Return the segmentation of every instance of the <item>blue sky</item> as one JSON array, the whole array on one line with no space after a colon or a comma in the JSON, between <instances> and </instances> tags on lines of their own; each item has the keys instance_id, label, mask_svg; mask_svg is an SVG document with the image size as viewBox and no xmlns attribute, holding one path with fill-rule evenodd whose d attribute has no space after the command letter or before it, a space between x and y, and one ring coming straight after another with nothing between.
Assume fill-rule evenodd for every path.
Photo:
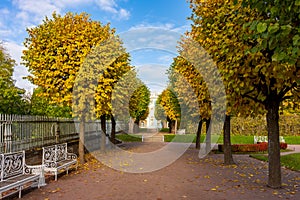
<instances>
[{"instance_id":1,"label":"blue sky","mask_svg":"<svg viewBox=\"0 0 300 200\"><path fill-rule=\"evenodd\" d=\"M176 56L176 42L179 38L181 34L190 29L190 21L186 19L191 15L191 11L186 0L0 0L0 39L12 57L16 60L18 64L15 68L14 78L18 87L24 88L30 91L32 86L28 81L21 79L28 74L27 69L19 64L23 48L23 42L27 36L26 28L35 26L41 24L45 16L51 16L52 12L55 11L63 16L67 11L78 13L85 12L91 15L91 19L99 21L103 24L110 23L112 28L115 28L117 33L124 40L125 46L129 48L132 62L138 69L140 78L144 81L151 90L161 91L165 85L167 78L165 71L171 63L174 56ZM126 44L134 41L135 44ZM130 45L135 47L130 49Z\"/></svg>"}]
</instances>

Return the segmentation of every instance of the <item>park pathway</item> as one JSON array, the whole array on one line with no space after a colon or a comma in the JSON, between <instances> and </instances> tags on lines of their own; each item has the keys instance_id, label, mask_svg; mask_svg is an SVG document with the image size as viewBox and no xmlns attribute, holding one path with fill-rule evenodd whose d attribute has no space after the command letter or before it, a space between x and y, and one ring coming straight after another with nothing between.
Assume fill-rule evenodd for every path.
<instances>
[{"instance_id":1,"label":"park pathway","mask_svg":"<svg viewBox=\"0 0 300 200\"><path fill-rule=\"evenodd\" d=\"M68 175L64 174L58 178L56 182L51 179L47 179L47 185L39 189L34 189L23 196L24 199L33 200L58 200L62 199L83 200L88 199L119 200L140 200L138 199L153 200L185 199L194 200L229 200L252 199L268 200L285 199L296 200L300 199L300 173L282 168L282 172L283 188L276 190L266 187L268 164L244 155L234 155L234 159L237 165L227 166L223 166L223 154L211 154L201 159L197 156L199 152L192 146L178 159L171 164L162 169L147 173L127 173L115 170L88 156L89 162L80 166L77 171L73 171ZM157 142L132 142L119 145L125 150L140 153L154 151L163 147L167 143Z\"/></svg>"},{"instance_id":2,"label":"park pathway","mask_svg":"<svg viewBox=\"0 0 300 200\"><path fill-rule=\"evenodd\" d=\"M287 152L282 152L281 155L286 155L296 153L300 153L300 145L288 145L287 149L292 150Z\"/></svg>"}]
</instances>

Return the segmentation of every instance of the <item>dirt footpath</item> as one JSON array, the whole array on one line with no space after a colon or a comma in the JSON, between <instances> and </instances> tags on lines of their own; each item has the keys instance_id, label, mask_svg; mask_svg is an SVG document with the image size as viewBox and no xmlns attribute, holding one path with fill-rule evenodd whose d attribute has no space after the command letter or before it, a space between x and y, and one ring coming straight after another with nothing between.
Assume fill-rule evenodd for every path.
<instances>
[{"instance_id":1,"label":"dirt footpath","mask_svg":"<svg viewBox=\"0 0 300 200\"><path fill-rule=\"evenodd\" d=\"M198 199L230 200L241 199L300 199L300 173L284 169L282 169L283 183L283 188L278 190L271 189L266 186L267 180L267 163L256 160L246 155L234 155L234 159L237 165L227 166L223 166L223 155L219 154L213 154L201 159L198 156L198 151L193 148L189 148L183 156L168 166L160 170L148 173L138 173L134 174L117 171L106 166L95 160L90 158L88 163L82 166L76 171L72 171L69 175L63 174L59 176L58 181L47 180L47 186L24 193L22 198L33 200L43 200L47 199L54 200L68 199L77 200L93 199L118 200L131 200L138 199L148 200ZM127 143L122 145L123 148L129 150L137 152L148 152L160 148L166 144L163 143Z\"/></svg>"}]
</instances>

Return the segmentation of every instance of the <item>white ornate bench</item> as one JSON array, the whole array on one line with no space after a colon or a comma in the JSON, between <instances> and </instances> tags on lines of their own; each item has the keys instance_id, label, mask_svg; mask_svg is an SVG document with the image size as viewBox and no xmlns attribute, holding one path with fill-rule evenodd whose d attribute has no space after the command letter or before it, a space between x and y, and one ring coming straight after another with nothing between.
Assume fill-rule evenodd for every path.
<instances>
[{"instance_id":1,"label":"white ornate bench","mask_svg":"<svg viewBox=\"0 0 300 200\"><path fill-rule=\"evenodd\" d=\"M259 142L268 142L268 136L254 136L254 144L258 143ZM281 137L279 138L281 143L285 143L285 140L283 136L279 136Z\"/></svg>"},{"instance_id":2,"label":"white ornate bench","mask_svg":"<svg viewBox=\"0 0 300 200\"><path fill-rule=\"evenodd\" d=\"M45 166L44 171L55 175L55 182L57 179L57 175L62 171L66 171L68 175L68 173L69 168L74 167L76 167L77 170L78 163L77 162L77 155L73 153L68 153L67 150L67 143L62 143L64 144L60 144L44 147L43 146L43 151L42 164Z\"/></svg>"},{"instance_id":3,"label":"white ornate bench","mask_svg":"<svg viewBox=\"0 0 300 200\"><path fill-rule=\"evenodd\" d=\"M19 194L19 198L21 198L21 193L22 189L29 187L33 187L37 186L39 188L45 184L44 182L43 169L43 165L30 166L25 164L25 151L19 151L21 152L8 153L0 154L0 165L1 163L0 170L1 177L0 184L0 198L3 198L18 192Z\"/></svg>"}]
</instances>

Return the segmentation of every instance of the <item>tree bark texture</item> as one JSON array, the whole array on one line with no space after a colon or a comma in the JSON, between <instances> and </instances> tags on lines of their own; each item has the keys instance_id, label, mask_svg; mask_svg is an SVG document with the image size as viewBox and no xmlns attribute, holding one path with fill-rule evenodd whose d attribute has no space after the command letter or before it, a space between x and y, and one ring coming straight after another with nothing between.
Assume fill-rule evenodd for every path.
<instances>
[{"instance_id":1,"label":"tree bark texture","mask_svg":"<svg viewBox=\"0 0 300 200\"><path fill-rule=\"evenodd\" d=\"M207 119L206 121L205 119L206 127L206 153L208 154L211 150L211 126L210 128L211 119Z\"/></svg>"},{"instance_id":2,"label":"tree bark texture","mask_svg":"<svg viewBox=\"0 0 300 200\"><path fill-rule=\"evenodd\" d=\"M101 134L101 142L100 147L101 151L105 151L106 147L105 149L106 143L106 115L102 115L100 118L101 122L101 131L102 129Z\"/></svg>"},{"instance_id":3,"label":"tree bark texture","mask_svg":"<svg viewBox=\"0 0 300 200\"><path fill-rule=\"evenodd\" d=\"M226 115L223 129L223 133L224 151L224 164L226 165L230 165L234 164L234 160L233 159L231 146L230 131L230 116L228 115Z\"/></svg>"},{"instance_id":4,"label":"tree bark texture","mask_svg":"<svg viewBox=\"0 0 300 200\"><path fill-rule=\"evenodd\" d=\"M272 188L280 188L281 186L281 173L280 154L280 150L279 129L279 103L275 101L269 101L267 106L266 104L267 111L266 120L267 120L268 138L268 153L269 169L268 186Z\"/></svg>"},{"instance_id":5,"label":"tree bark texture","mask_svg":"<svg viewBox=\"0 0 300 200\"><path fill-rule=\"evenodd\" d=\"M200 119L198 123L198 127L196 137L196 149L200 149L200 141L201 137L202 125L202 119Z\"/></svg>"},{"instance_id":6,"label":"tree bark texture","mask_svg":"<svg viewBox=\"0 0 300 200\"><path fill-rule=\"evenodd\" d=\"M111 115L111 124L112 122L111 135L110 140L114 145L116 142L115 138L116 132L116 123L115 119L113 115Z\"/></svg>"}]
</instances>

